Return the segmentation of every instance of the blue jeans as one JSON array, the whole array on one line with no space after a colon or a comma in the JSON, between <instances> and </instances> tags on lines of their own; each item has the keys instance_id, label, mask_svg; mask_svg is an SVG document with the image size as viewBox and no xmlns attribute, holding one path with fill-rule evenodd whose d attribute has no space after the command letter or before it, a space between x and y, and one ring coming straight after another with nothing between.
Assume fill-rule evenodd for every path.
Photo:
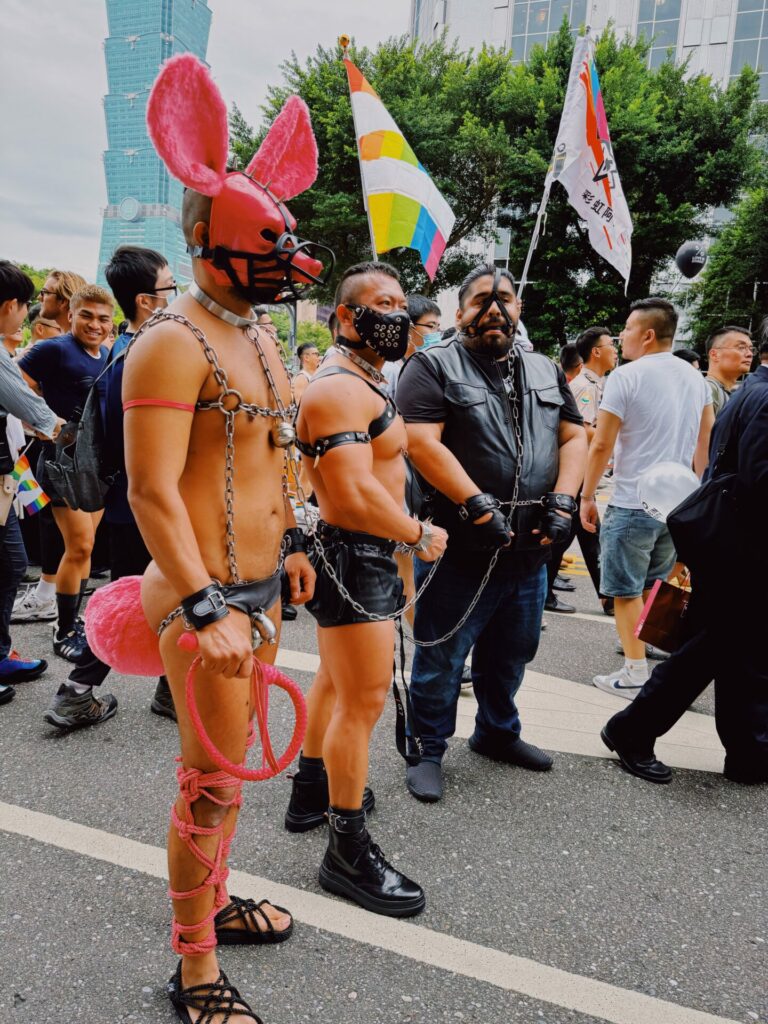
<instances>
[{"instance_id":1,"label":"blue jeans","mask_svg":"<svg viewBox=\"0 0 768 1024\"><path fill-rule=\"evenodd\" d=\"M25 574L27 567L27 557L15 509L11 506L5 525L0 527L0 660L7 658L12 648L10 632L10 622L14 603L19 585Z\"/></svg>"},{"instance_id":2,"label":"blue jeans","mask_svg":"<svg viewBox=\"0 0 768 1024\"><path fill-rule=\"evenodd\" d=\"M626 598L638 597L658 579L666 579L674 566L676 556L673 542L666 524L655 519L641 509L628 509L609 505L604 514L600 535L601 593L607 596Z\"/></svg>"},{"instance_id":3,"label":"blue jeans","mask_svg":"<svg viewBox=\"0 0 768 1024\"><path fill-rule=\"evenodd\" d=\"M452 639L433 648L416 647L412 668L411 691L415 729L424 744L424 759L440 762L455 729L462 670L469 651L474 647L472 662L473 689L478 703L474 736L480 744L504 748L520 736L521 724L514 698L522 682L526 665L536 656L547 587L546 566L527 573L513 572L504 565L497 566L470 617ZM417 640L430 641L450 631L465 613L480 584L490 554L479 554L480 569L471 573L443 560L421 600L416 604L414 634ZM430 566L417 558L414 564L417 589L429 572Z\"/></svg>"}]
</instances>

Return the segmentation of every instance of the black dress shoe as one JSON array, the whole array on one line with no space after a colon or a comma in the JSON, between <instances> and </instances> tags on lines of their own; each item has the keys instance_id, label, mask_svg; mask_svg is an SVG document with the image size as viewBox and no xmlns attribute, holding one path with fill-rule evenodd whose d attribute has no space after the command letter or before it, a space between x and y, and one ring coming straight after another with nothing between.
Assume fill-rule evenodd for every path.
<instances>
[{"instance_id":1,"label":"black dress shoe","mask_svg":"<svg viewBox=\"0 0 768 1024\"><path fill-rule=\"evenodd\" d=\"M765 767L761 770L748 765L744 765L734 761L732 757L726 754L723 775L730 781L745 785L754 785L768 783L768 767Z\"/></svg>"},{"instance_id":2,"label":"black dress shoe","mask_svg":"<svg viewBox=\"0 0 768 1024\"><path fill-rule=\"evenodd\" d=\"M555 578L552 585L553 591L568 592L573 592L577 589L575 585L567 579L558 574Z\"/></svg>"},{"instance_id":3,"label":"black dress shoe","mask_svg":"<svg viewBox=\"0 0 768 1024\"><path fill-rule=\"evenodd\" d=\"M305 759L301 754L299 764L299 772L292 777L291 797L284 821L285 830L296 833L306 832L326 823L329 798L328 778L321 759ZM371 788L365 787L362 805L366 814L370 814L375 808L375 798Z\"/></svg>"},{"instance_id":4,"label":"black dress shoe","mask_svg":"<svg viewBox=\"0 0 768 1024\"><path fill-rule=\"evenodd\" d=\"M150 706L150 710L156 715L168 718L177 722L177 717L175 707L169 685L165 676L161 676L158 681Z\"/></svg>"},{"instance_id":5,"label":"black dress shoe","mask_svg":"<svg viewBox=\"0 0 768 1024\"><path fill-rule=\"evenodd\" d=\"M488 758L535 771L546 771L551 769L553 765L553 759L544 751L532 744L518 738L502 746L480 742L473 733L468 740L468 745L472 751Z\"/></svg>"},{"instance_id":6,"label":"black dress shoe","mask_svg":"<svg viewBox=\"0 0 768 1024\"><path fill-rule=\"evenodd\" d=\"M412 916L422 911L426 902L422 888L387 862L381 850L372 840L365 826L365 817L363 811L340 812L332 806L329 810L329 844L319 872L319 884L326 890L350 899L371 912L394 917Z\"/></svg>"},{"instance_id":7,"label":"black dress shoe","mask_svg":"<svg viewBox=\"0 0 768 1024\"><path fill-rule=\"evenodd\" d=\"M630 773L649 782L660 783L669 783L672 779L673 772L668 766L656 759L652 749L650 753L633 751L628 745L621 742L610 732L611 719L600 733L602 740L608 749L616 753L623 768Z\"/></svg>"},{"instance_id":8,"label":"black dress shoe","mask_svg":"<svg viewBox=\"0 0 768 1024\"><path fill-rule=\"evenodd\" d=\"M298 610L292 605L286 604L282 606L281 615L282 621L295 621L298 615Z\"/></svg>"},{"instance_id":9,"label":"black dress shoe","mask_svg":"<svg viewBox=\"0 0 768 1024\"><path fill-rule=\"evenodd\" d=\"M576 607L560 600L555 593L551 593L548 597L544 606L547 611L564 613L568 614L576 612Z\"/></svg>"},{"instance_id":10,"label":"black dress shoe","mask_svg":"<svg viewBox=\"0 0 768 1024\"><path fill-rule=\"evenodd\" d=\"M406 784L409 791L415 798L424 802L436 802L442 798L443 790L441 767L440 763L426 760L422 760L417 764L408 766L406 774Z\"/></svg>"},{"instance_id":11,"label":"black dress shoe","mask_svg":"<svg viewBox=\"0 0 768 1024\"><path fill-rule=\"evenodd\" d=\"M10 685L0 685L0 705L8 703L14 698L16 692L14 687Z\"/></svg>"}]
</instances>

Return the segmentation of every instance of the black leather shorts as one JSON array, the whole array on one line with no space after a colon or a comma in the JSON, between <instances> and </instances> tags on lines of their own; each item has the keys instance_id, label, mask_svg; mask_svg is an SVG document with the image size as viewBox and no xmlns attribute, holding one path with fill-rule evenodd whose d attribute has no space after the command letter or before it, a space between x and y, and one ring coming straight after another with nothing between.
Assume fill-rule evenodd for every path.
<instances>
[{"instance_id":1,"label":"black leather shorts","mask_svg":"<svg viewBox=\"0 0 768 1024\"><path fill-rule=\"evenodd\" d=\"M395 542L364 533L349 531L322 522L317 526L325 555L335 574L356 601L369 613L389 615L399 610L404 604L402 584L394 557ZM357 611L339 592L326 570L315 545L310 543L309 558L317 574L314 596L306 606L321 628L328 628L372 621L368 616Z\"/></svg>"}]
</instances>

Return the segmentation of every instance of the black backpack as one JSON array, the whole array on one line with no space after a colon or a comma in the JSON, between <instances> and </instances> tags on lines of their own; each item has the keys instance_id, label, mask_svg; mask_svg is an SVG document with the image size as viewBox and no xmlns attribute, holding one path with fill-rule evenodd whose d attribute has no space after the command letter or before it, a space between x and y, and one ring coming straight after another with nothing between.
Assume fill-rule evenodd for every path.
<instances>
[{"instance_id":1,"label":"black backpack","mask_svg":"<svg viewBox=\"0 0 768 1024\"><path fill-rule=\"evenodd\" d=\"M749 544L751 536L748 529L748 499L738 481L736 450L737 432L741 411L752 385L742 385L741 393L731 400L732 414L727 432L715 453L708 479L668 515L667 522L679 560L687 566L696 578L709 577L722 579L724 574L732 573L734 567L746 554L745 544Z\"/></svg>"}]
</instances>

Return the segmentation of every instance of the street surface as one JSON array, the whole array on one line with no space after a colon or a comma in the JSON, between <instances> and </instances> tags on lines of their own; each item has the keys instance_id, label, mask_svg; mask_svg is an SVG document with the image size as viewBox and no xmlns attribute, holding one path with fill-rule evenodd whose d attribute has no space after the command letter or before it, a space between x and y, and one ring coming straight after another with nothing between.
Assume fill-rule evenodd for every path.
<instances>
[{"instance_id":1,"label":"street surface","mask_svg":"<svg viewBox=\"0 0 768 1024\"><path fill-rule=\"evenodd\" d=\"M723 780L710 691L658 750L677 769L671 786L649 785L624 773L598 740L598 728L623 701L591 687L591 676L619 665L612 619L603 616L582 564L574 567L576 615L544 614L548 629L521 692L523 735L556 753L555 769L543 775L490 762L468 751L473 699L462 695L458 731L445 762L446 794L441 804L425 806L408 795L394 741L394 706L391 699L372 741L370 781L378 800L370 830L385 852L427 889L427 910L419 918L399 922L374 916L321 891L317 881L325 830L293 836L281 828L290 785L286 777L248 785L232 856L232 892L285 905L296 915L295 936L284 946L222 949L221 964L267 1024L425 1024L435 1022L498 1024L693 1024L768 1021L768 844L765 787L741 787ZM0 1024L125 1023L169 1024L176 1019L163 989L176 963L169 946L170 914L163 848L175 786L175 726L149 712L153 681L112 676L105 685L121 702L117 717L94 729L61 735L41 718L68 665L50 652L50 624L14 627L14 643L24 654L48 656L51 668L39 681L18 685L16 699L1 710L0 854L4 868L0 904L3 949L0 970ZM317 661L313 622L302 609L297 622L285 625L278 663L306 689ZM270 711L275 750L286 740L287 707L277 696Z\"/></svg>"}]
</instances>

